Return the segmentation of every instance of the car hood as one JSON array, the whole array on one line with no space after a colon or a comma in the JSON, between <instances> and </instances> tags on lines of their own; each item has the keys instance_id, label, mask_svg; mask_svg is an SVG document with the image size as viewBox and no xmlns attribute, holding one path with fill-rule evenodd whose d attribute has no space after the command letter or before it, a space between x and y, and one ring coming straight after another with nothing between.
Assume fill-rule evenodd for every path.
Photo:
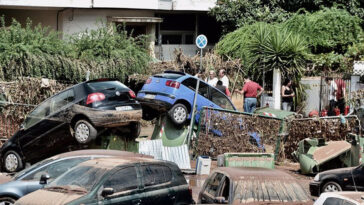
<instances>
[{"instance_id":1,"label":"car hood","mask_svg":"<svg viewBox=\"0 0 364 205\"><path fill-rule=\"evenodd\" d=\"M337 169L329 170L319 173L321 175L328 175L332 174L334 175L341 174L339 175L346 174L351 175L351 171L356 167L349 167L347 168L341 168Z\"/></svg>"},{"instance_id":2,"label":"car hood","mask_svg":"<svg viewBox=\"0 0 364 205\"><path fill-rule=\"evenodd\" d=\"M15 204L18 205L63 205L86 195L87 193L80 194L80 193L70 191L65 193L66 192L47 191L49 190L43 189L34 192L30 194L26 195L18 200Z\"/></svg>"},{"instance_id":3,"label":"car hood","mask_svg":"<svg viewBox=\"0 0 364 205\"><path fill-rule=\"evenodd\" d=\"M3 184L13 180L12 177L13 176L11 176L7 173L0 173L0 184Z\"/></svg>"}]
</instances>

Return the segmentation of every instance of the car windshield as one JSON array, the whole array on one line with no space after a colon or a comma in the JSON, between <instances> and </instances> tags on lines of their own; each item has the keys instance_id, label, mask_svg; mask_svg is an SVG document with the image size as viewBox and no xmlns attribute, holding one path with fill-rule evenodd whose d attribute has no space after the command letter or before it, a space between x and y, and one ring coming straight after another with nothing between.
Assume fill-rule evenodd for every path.
<instances>
[{"instance_id":1,"label":"car windshield","mask_svg":"<svg viewBox=\"0 0 364 205\"><path fill-rule=\"evenodd\" d=\"M99 167L89 166L79 165L58 177L58 178L49 184L46 188L58 187L63 186L76 186L84 188L87 192L91 191L94 186L102 177L108 169L104 169Z\"/></svg>"},{"instance_id":2,"label":"car windshield","mask_svg":"<svg viewBox=\"0 0 364 205\"><path fill-rule=\"evenodd\" d=\"M49 158L44 160L43 160L23 170L14 175L14 179L16 180L23 176L23 175L32 171L38 168L55 160L57 159L55 158Z\"/></svg>"},{"instance_id":3,"label":"car windshield","mask_svg":"<svg viewBox=\"0 0 364 205\"><path fill-rule=\"evenodd\" d=\"M235 188L234 201L239 201L240 203L255 202L263 201L280 202L305 202L310 200L310 199L304 189L297 182L284 180L282 178L263 180L253 178L251 179L246 179L238 181L234 183Z\"/></svg>"},{"instance_id":4,"label":"car windshield","mask_svg":"<svg viewBox=\"0 0 364 205\"><path fill-rule=\"evenodd\" d=\"M94 91L99 91L112 89L113 90L128 89L125 85L118 81L102 81L98 82L90 82L86 85Z\"/></svg>"}]
</instances>

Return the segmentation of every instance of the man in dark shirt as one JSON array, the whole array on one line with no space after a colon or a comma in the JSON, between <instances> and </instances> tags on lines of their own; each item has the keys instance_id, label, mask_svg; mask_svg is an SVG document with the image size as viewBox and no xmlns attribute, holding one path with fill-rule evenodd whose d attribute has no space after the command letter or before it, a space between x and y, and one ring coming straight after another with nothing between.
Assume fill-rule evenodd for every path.
<instances>
[{"instance_id":1,"label":"man in dark shirt","mask_svg":"<svg viewBox=\"0 0 364 205\"><path fill-rule=\"evenodd\" d=\"M236 89L235 91L243 95L244 97L244 112L252 113L255 111L257 102L257 97L261 95L263 93L264 89L257 83L253 81L251 81L249 77L245 77L247 78L244 78L244 85L242 89L243 90L240 90ZM256 91L260 90L259 91L259 92Z\"/></svg>"}]
</instances>

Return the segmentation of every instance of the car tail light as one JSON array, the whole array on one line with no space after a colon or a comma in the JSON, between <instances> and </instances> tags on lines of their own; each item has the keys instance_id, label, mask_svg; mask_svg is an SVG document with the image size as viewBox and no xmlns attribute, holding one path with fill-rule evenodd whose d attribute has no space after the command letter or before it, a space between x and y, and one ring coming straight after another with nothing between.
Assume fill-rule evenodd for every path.
<instances>
[{"instance_id":1,"label":"car tail light","mask_svg":"<svg viewBox=\"0 0 364 205\"><path fill-rule=\"evenodd\" d=\"M166 82L166 86L173 87L173 88L177 88L177 90L180 86L180 83L175 81L169 80L167 81Z\"/></svg>"},{"instance_id":2,"label":"car tail light","mask_svg":"<svg viewBox=\"0 0 364 205\"><path fill-rule=\"evenodd\" d=\"M150 84L152 82L152 78L148 78L145 83L146 84Z\"/></svg>"},{"instance_id":3,"label":"car tail light","mask_svg":"<svg viewBox=\"0 0 364 205\"><path fill-rule=\"evenodd\" d=\"M90 104L94 102L101 101L105 99L105 95L102 93L91 93L93 94L89 94L86 101L86 104Z\"/></svg>"},{"instance_id":4,"label":"car tail light","mask_svg":"<svg viewBox=\"0 0 364 205\"><path fill-rule=\"evenodd\" d=\"M132 98L136 98L136 97L135 93L131 90L129 90L129 94L131 97Z\"/></svg>"}]
</instances>

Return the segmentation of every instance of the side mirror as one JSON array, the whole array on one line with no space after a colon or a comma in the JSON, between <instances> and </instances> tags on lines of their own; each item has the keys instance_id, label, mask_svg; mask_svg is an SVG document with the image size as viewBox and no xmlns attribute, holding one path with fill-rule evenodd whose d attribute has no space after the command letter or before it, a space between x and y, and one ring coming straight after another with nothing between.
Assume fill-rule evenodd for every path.
<instances>
[{"instance_id":1,"label":"side mirror","mask_svg":"<svg viewBox=\"0 0 364 205\"><path fill-rule=\"evenodd\" d=\"M25 128L24 124L21 124L19 130L21 130L21 131L25 129Z\"/></svg>"},{"instance_id":2,"label":"side mirror","mask_svg":"<svg viewBox=\"0 0 364 205\"><path fill-rule=\"evenodd\" d=\"M226 204L229 202L224 198L226 197L221 196L219 197L215 197L215 203L222 204Z\"/></svg>"},{"instance_id":3,"label":"side mirror","mask_svg":"<svg viewBox=\"0 0 364 205\"><path fill-rule=\"evenodd\" d=\"M114 189L112 188L104 188L101 193L102 198L103 197L106 197L110 195L114 194Z\"/></svg>"},{"instance_id":4,"label":"side mirror","mask_svg":"<svg viewBox=\"0 0 364 205\"><path fill-rule=\"evenodd\" d=\"M51 177L47 174L42 174L40 178L40 180L39 184L40 184L44 185L48 183L48 181L50 178Z\"/></svg>"}]
</instances>

